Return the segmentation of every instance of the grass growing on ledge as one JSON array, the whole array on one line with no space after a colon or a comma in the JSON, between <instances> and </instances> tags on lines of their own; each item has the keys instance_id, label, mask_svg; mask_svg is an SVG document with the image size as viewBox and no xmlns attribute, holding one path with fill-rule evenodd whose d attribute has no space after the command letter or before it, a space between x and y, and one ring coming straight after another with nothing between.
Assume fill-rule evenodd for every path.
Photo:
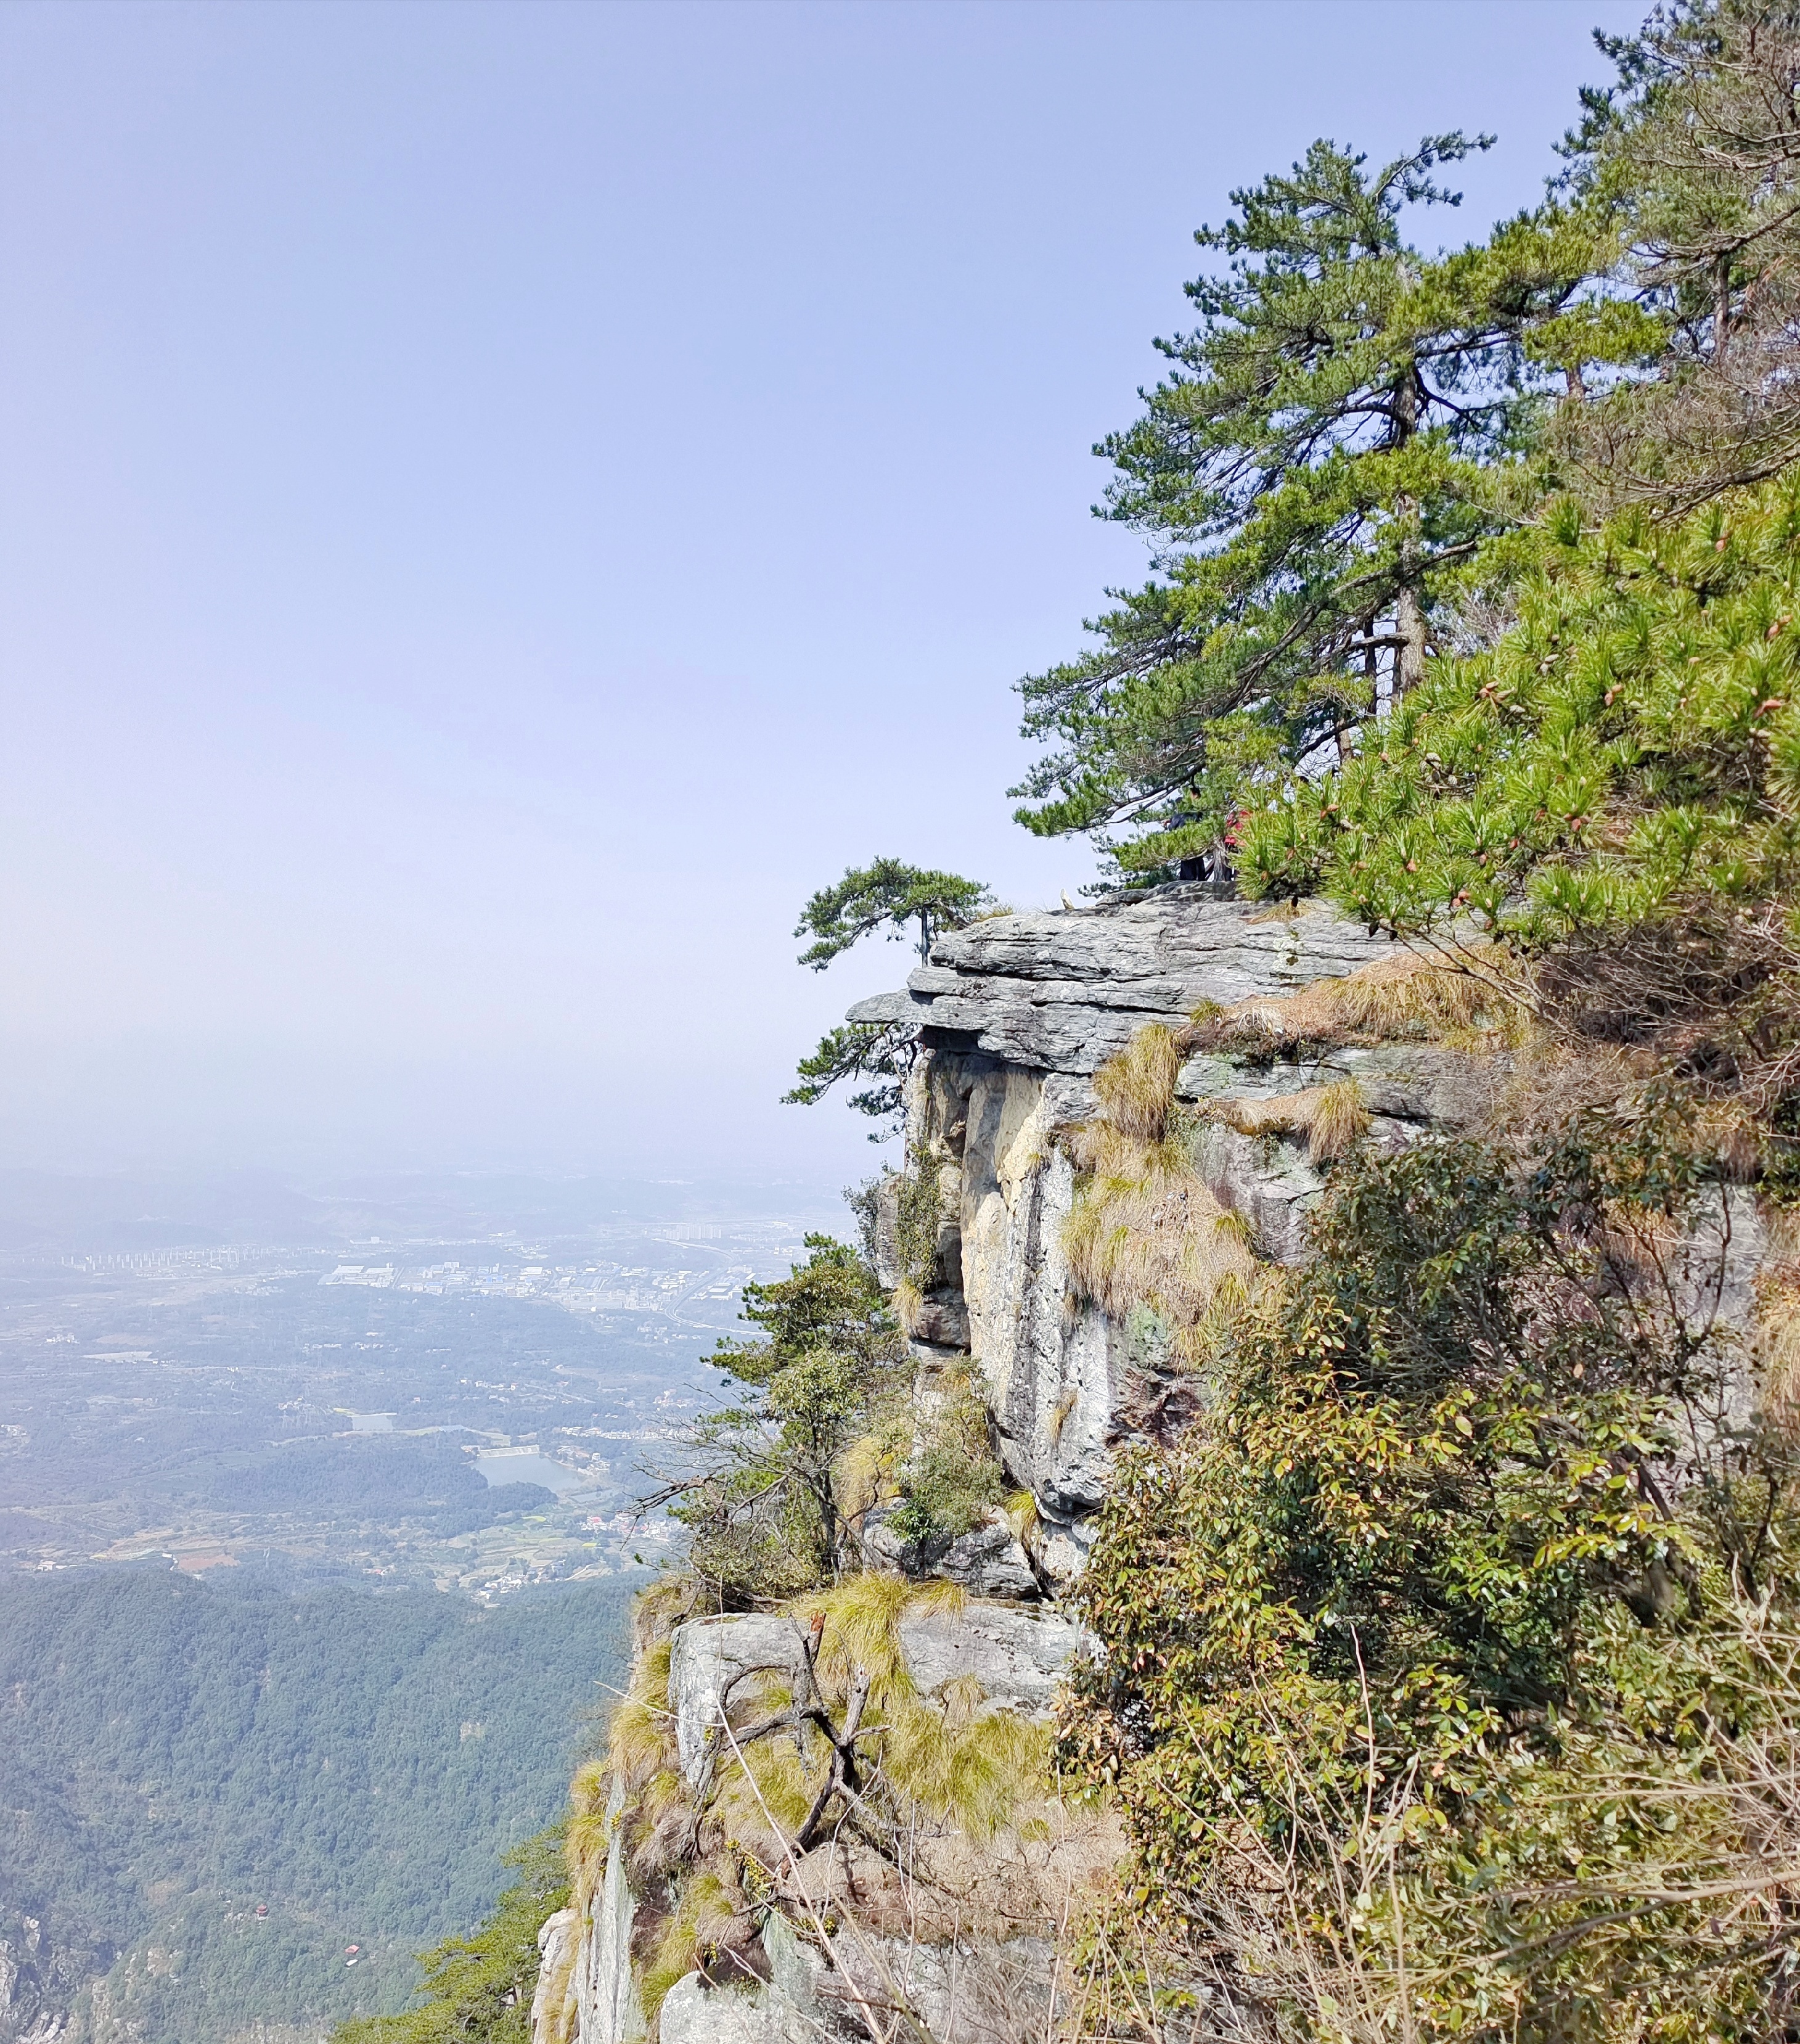
<instances>
[{"instance_id":1,"label":"grass growing on ledge","mask_svg":"<svg viewBox=\"0 0 1800 2044\"><path fill-rule=\"evenodd\" d=\"M1493 946L1481 946L1471 951L1468 967L1445 966L1410 951L1375 962L1342 977L1321 978L1285 997L1260 997L1196 1015L1192 1039L1194 1047L1265 1055L1302 1047L1464 1039L1483 1026L1511 1027L1519 1012L1503 989L1518 969Z\"/></svg>"},{"instance_id":2,"label":"grass growing on ledge","mask_svg":"<svg viewBox=\"0 0 1800 2044\"><path fill-rule=\"evenodd\" d=\"M1309 1158L1316 1164L1345 1156L1368 1131L1371 1118L1358 1083L1353 1079L1266 1099L1226 1098L1208 1104L1207 1116L1246 1135L1304 1134L1307 1139Z\"/></svg>"},{"instance_id":3,"label":"grass growing on ledge","mask_svg":"<svg viewBox=\"0 0 1800 2044\"><path fill-rule=\"evenodd\" d=\"M1080 1295L1121 1321L1137 1306L1153 1306L1173 1327L1183 1352L1197 1361L1211 1350L1222 1325L1239 1311L1256 1288L1257 1265L1243 1219L1224 1208L1194 1170L1176 1106L1174 1088L1186 1048L1185 1036L1154 1024L1138 1032L1127 1047L1095 1075L1100 1114L1069 1138L1070 1155L1082 1178L1061 1238L1072 1284Z\"/></svg>"}]
</instances>

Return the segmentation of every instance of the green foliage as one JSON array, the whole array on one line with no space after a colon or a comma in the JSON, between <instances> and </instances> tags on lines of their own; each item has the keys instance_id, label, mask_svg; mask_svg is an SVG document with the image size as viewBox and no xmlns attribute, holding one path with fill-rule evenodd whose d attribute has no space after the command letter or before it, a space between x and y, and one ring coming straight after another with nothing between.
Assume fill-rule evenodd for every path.
<instances>
[{"instance_id":1,"label":"green foliage","mask_svg":"<svg viewBox=\"0 0 1800 2044\"><path fill-rule=\"evenodd\" d=\"M806 905L794 934L816 939L800 955L800 962L820 970L865 936L887 924L892 938L902 937L915 921L920 959L928 959L931 939L942 930L961 928L983 912L990 898L984 884L945 872L914 868L893 859L877 859L868 868L849 870L840 881L815 894Z\"/></svg>"},{"instance_id":2,"label":"green foliage","mask_svg":"<svg viewBox=\"0 0 1800 2044\"><path fill-rule=\"evenodd\" d=\"M896 860L881 859L865 869L850 869L841 881L811 897L795 932L816 939L800 955L800 962L820 970L865 936L887 924L890 937L900 938L915 923L920 959L927 962L932 940L942 930L958 928L995 909L985 885L948 873L913 868ZM869 1139L885 1141L898 1122L905 1081L915 1055L916 1028L902 1023L845 1023L829 1031L797 1067L798 1084L783 1097L785 1104L815 1105L839 1082L870 1081L849 1097L851 1108L885 1124Z\"/></svg>"},{"instance_id":3,"label":"green foliage","mask_svg":"<svg viewBox=\"0 0 1800 2044\"><path fill-rule=\"evenodd\" d=\"M1744 1140L1770 1173L1791 1172L1795 1093L1800 1090L1800 997L1793 901L1800 859L1800 727L1794 621L1800 584L1800 467L1756 489L1719 498L1682 518L1656 521L1637 506L1593 530L1564 499L1544 528L1504 550L1516 622L1487 652L1437 661L1357 758L1314 782L1297 782L1251 819L1243 836L1245 870L1268 891L1323 891L1362 920L1458 949L1474 930L1504 940L1482 966L1568 1037L1633 1044L1744 1117Z\"/></svg>"},{"instance_id":4,"label":"green foliage","mask_svg":"<svg viewBox=\"0 0 1800 2044\"><path fill-rule=\"evenodd\" d=\"M1750 494L1717 501L1673 524L1633 510L1592 531L1565 501L1540 536L1509 551L1517 624L1484 654L1434 663L1423 686L1397 707L1361 757L1252 818L1245 831L1245 868L1269 891L1324 888L1361 918L1415 932L1468 918L1538 947L1679 916L1723 921L1791 894L1800 841L1800 705L1795 701L1794 605L1800 586L1800 471Z\"/></svg>"},{"instance_id":5,"label":"green foliage","mask_svg":"<svg viewBox=\"0 0 1800 2044\"><path fill-rule=\"evenodd\" d=\"M1424 677L1427 655L1504 634L1514 583L1545 571L1529 536L1522 551L1506 536L1580 519L1552 501L1567 490L1601 519L1624 502L1685 509L1779 474L1799 456L1800 139L1792 114L1800 74L1800 19L1748 0L1685 0L1654 13L1639 36L1600 39L1618 71L1614 86L1587 91L1560 193L1466 249L1428 259L1402 237L1404 208L1443 200L1432 174L1472 145L1446 135L1371 175L1361 158L1318 142L1291 173L1233 194L1233 219L1199 236L1229 267L1187 287L1203 318L1196 332L1159 344L1174 365L1135 425L1098 448L1116 464L1107 510L1153 536L1163 574L1099 620L1100 651L1023 683L1026 734L1055 747L1027 781L1019 819L1037 832L1108 832L1121 867L1153 878L1234 844L1242 810L1250 812L1249 865L1258 886L1298 888L1321 850L1307 817L1265 814L1271 790L1352 752L1392 749L1372 727L1383 702L1402 704Z\"/></svg>"},{"instance_id":6,"label":"green foliage","mask_svg":"<svg viewBox=\"0 0 1800 2044\"><path fill-rule=\"evenodd\" d=\"M992 1447L987 1401L979 1381L971 1370L950 1376L937 1403L921 1427L915 1450L900 1475L900 1502L888 1521L903 1540L927 1548L955 1539L978 1525L986 1511L1007 1495L1004 1473Z\"/></svg>"},{"instance_id":7,"label":"green foliage","mask_svg":"<svg viewBox=\"0 0 1800 2044\"><path fill-rule=\"evenodd\" d=\"M1234 217L1196 237L1230 266L1186 287L1203 322L1195 332L1157 344L1174 366L1137 424L1097 448L1116 465L1107 513L1153 536L1165 574L1100 620L1100 651L1023 682L1026 735L1057 746L1015 792L1032 798L1018 819L1040 834L1128 828L1131 841L1110 844L1124 868L1151 875L1228 843L1234 813L1268 778L1349 737L1373 710L1379 670L1403 691L1422 668L1429 619L1496 516L1487 467L1514 455L1540 409L1545 375L1522 348L1536 326L1561 314L1598 257L1584 216L1554 209L1506 224L1485 248L1431 263L1403 239L1402 213L1415 203L1457 203L1433 174L1487 144L1449 133L1372 173L1363 157L1318 141L1291 173L1232 194Z\"/></svg>"},{"instance_id":8,"label":"green foliage","mask_svg":"<svg viewBox=\"0 0 1800 2044\"><path fill-rule=\"evenodd\" d=\"M1398 208L1443 144L1430 143L1391 188L1322 144L1292 178L1237 195L1230 276L1192 287L1206 321L1114 455L1112 509L1162 541L1164 578L1101 621L1102 652L1026 684L1027 732L1062 746L1027 786L1034 830L1125 830L1120 864L1153 875L1225 843L1261 893L1315 893L1418 943L1405 967L1207 1020L1199 1035L1241 1054L1529 1013L1546 1063L1616 1103L1604 1116L1532 1111L1556 1135L1372 1151L1350 1095L1321 1089L1335 1163L1306 1267L1267 1284L1222 1344L1201 1416L1172 1448L1124 1457L1080 1596L1106 1649L1062 1724L1063 1758L1111 1789L1132 1832L1142 1903L1245 2032L1301 2039L1750 2040L1793 2027L1800 1835L1800 1531L1785 1435L1753 1418L1748 1345L1715 1317L1750 1181L1787 1197L1800 1121L1800 721L1794 650L1800 537L1798 16L1741 0L1659 7L1638 37L1606 40L1619 83L1591 94L1556 199L1463 252L1429 262L1400 243ZM1101 1268L1073 1220L1070 1258L1117 1318L1152 1298L1148 1197ZM1781 1295L1764 1388L1779 1418L1794 1354L1790 1295ZM1126 1140L1103 1120L1077 1135L1101 1183ZM1241 1101L1217 1110L1237 1128L1272 1125ZM1765 1265L1765 1309L1788 1280Z\"/></svg>"},{"instance_id":9,"label":"green foliage","mask_svg":"<svg viewBox=\"0 0 1800 2044\"><path fill-rule=\"evenodd\" d=\"M416 1947L480 1923L499 1887L497 1855L555 1816L596 1677L618 1679L627 1659L625 1585L580 1585L484 1608L437 1593L330 1592L294 1598L210 1587L166 1573L117 1570L0 1581L0 1794L6 1843L0 1858L0 1931L19 1951L18 1919L36 1918L48 1946L94 1955L116 2013L149 2044L220 2044L255 2019L292 2026L402 2006L415 1984Z\"/></svg>"},{"instance_id":10,"label":"green foliage","mask_svg":"<svg viewBox=\"0 0 1800 2044\"><path fill-rule=\"evenodd\" d=\"M896 1247L902 1282L922 1295L939 1281L938 1242L943 1212L939 1157L933 1147L916 1145L908 1158L908 1168L897 1189L896 1218Z\"/></svg>"},{"instance_id":11,"label":"green foliage","mask_svg":"<svg viewBox=\"0 0 1800 2044\"><path fill-rule=\"evenodd\" d=\"M745 1285L741 1317L763 1331L765 1339L753 1343L721 1339L710 1360L741 1382L760 1387L812 1351L827 1348L874 1363L888 1358L892 1328L880 1285L855 1247L815 1233L804 1238L808 1256L805 1263L791 1266L789 1278L766 1285L753 1282Z\"/></svg>"},{"instance_id":12,"label":"green foliage","mask_svg":"<svg viewBox=\"0 0 1800 2044\"><path fill-rule=\"evenodd\" d=\"M1792 116L1800 72L1800 24L1790 10L1748 0L1679 0L1656 9L1637 36L1599 38L1618 70L1614 87L1583 93L1584 118L1569 144L1572 183L1590 213L1610 217L1620 252L1603 297L1587 308L1590 327L1612 328L1588 348L1592 359L1627 368L1604 402L1570 413L1563 451L1585 490L1608 504L1633 499L1681 506L1775 474L1800 452L1800 405L1794 398L1800 247L1800 140Z\"/></svg>"},{"instance_id":13,"label":"green foliage","mask_svg":"<svg viewBox=\"0 0 1800 2044\"><path fill-rule=\"evenodd\" d=\"M1314 1970L1268 1987L1301 2034L1374 2034L1397 2022L1478 2036L1738 2035L1780 1958L1736 1934L1732 1977L1671 1974L1668 1954L1703 1928L1704 1909L1656 1901L1664 1862L1721 1864L1744 1846L1745 1810L1707 1830L1701 1792L1730 1801L1721 1748L1750 1717L1795 1723L1780 1642L1750 1638L1792 1589L1786 1459L1730 1420L1731 1339L1712 1320L1731 1199L1678 1111L1664 1108L1627 1124L1586 1120L1526 1170L1483 1145L1453 1142L1340 1164L1315 1228L1315 1258L1219 1362L1212 1405L1176 1448L1126 1458L1080 1598L1107 1651L1064 1726L1065 1755L1118 1794L1148 1892L1168 1915L1214 1924L1227 1967L1260 1965L1245 1892L1284 1896L1264 1944L1311 1953ZM1687 1482L1672 1504L1665 1489L1679 1450ZM1376 1957L1346 1985L1347 1954ZM1352 2023L1349 1988L1375 1996Z\"/></svg>"},{"instance_id":14,"label":"green foliage","mask_svg":"<svg viewBox=\"0 0 1800 2044\"><path fill-rule=\"evenodd\" d=\"M797 1068L798 1085L782 1097L784 1104L815 1105L839 1082L865 1079L874 1082L849 1096L851 1108L888 1124L871 1134L871 1141L884 1141L892 1134L902 1108L904 1082L916 1055L917 1028L910 1023L888 1024L846 1022L826 1032L814 1052L801 1060Z\"/></svg>"},{"instance_id":15,"label":"green foliage","mask_svg":"<svg viewBox=\"0 0 1800 2044\"><path fill-rule=\"evenodd\" d=\"M658 1495L693 1533L689 1564L724 1604L786 1596L834 1577L844 1563L850 1531L841 1507L835 1466L845 1450L885 1419L910 1382L906 1353L873 1273L854 1248L822 1235L808 1235L808 1258L784 1281L746 1286L743 1316L766 1335L761 1343L721 1341L711 1360L750 1394L702 1418L686 1444L697 1470L677 1479Z\"/></svg>"},{"instance_id":16,"label":"green foliage","mask_svg":"<svg viewBox=\"0 0 1800 2044\"><path fill-rule=\"evenodd\" d=\"M481 1927L466 1938L452 1938L420 1957L425 1976L411 2008L396 2015L351 2019L334 2032L334 2044L530 2044L529 2011L540 1963L536 1938L540 1926L568 1900L560 1830L550 1830L501 1856L518 1877L501 1895Z\"/></svg>"}]
</instances>

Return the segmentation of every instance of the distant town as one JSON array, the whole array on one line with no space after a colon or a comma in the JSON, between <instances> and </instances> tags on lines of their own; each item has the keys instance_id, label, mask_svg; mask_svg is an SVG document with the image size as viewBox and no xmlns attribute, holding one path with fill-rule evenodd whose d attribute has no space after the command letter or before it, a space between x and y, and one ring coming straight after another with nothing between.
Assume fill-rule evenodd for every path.
<instances>
[{"instance_id":1,"label":"distant town","mask_svg":"<svg viewBox=\"0 0 1800 2044\"><path fill-rule=\"evenodd\" d=\"M140 1249L37 1248L0 1256L0 1568L42 1570L131 1566L290 1584L427 1585L486 1601L562 1582L651 1570L671 1553L678 1529L635 1505L720 1381L704 1359L737 1319L744 1284L780 1274L802 1254L804 1232L831 1219L804 1212L691 1222L591 1217L581 1226L531 1234L486 1215L487 1239L369 1231L337 1246L179 1245Z\"/></svg>"}]
</instances>

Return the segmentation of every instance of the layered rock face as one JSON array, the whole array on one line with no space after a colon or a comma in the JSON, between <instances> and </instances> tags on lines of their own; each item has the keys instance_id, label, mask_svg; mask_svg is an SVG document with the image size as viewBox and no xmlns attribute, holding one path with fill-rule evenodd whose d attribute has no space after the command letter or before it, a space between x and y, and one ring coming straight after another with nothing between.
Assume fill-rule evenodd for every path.
<instances>
[{"instance_id":1,"label":"layered rock face","mask_svg":"<svg viewBox=\"0 0 1800 2044\"><path fill-rule=\"evenodd\" d=\"M938 1170L942 1220L933 1281L913 1322L924 1355L971 1354L984 1374L1004 1459L1013 1479L1035 1497L1040 1529L1034 1558L1049 1585L1064 1586L1080 1571L1119 1443L1168 1431L1184 1416L1188 1396L1161 1364L1153 1331L1113 1323L1073 1292L1060 1241L1076 1188L1074 1168L1056 1136L1094 1112L1093 1074L1148 1023L1180 1028L1197 1009L1279 997L1392 957L1396 947L1320 907L1291 915L1188 886L1078 910L999 917L941 939L906 989L853 1008L853 1020L917 1023L920 1052L908 1086L908 1153ZM1480 1078L1473 1060L1424 1044L1395 1044L1259 1062L1213 1054L1190 1057L1176 1080L1176 1097L1188 1102L1256 1102L1348 1079L1357 1081L1378 1139L1402 1142L1433 1126L1454 1127L1475 1110ZM1204 1130L1198 1163L1211 1191L1252 1224L1261 1254L1284 1262L1301 1252L1303 1213L1322 1188L1301 1136L1242 1135L1220 1120ZM882 1236L887 1279L899 1275L891 1213Z\"/></svg>"}]
</instances>

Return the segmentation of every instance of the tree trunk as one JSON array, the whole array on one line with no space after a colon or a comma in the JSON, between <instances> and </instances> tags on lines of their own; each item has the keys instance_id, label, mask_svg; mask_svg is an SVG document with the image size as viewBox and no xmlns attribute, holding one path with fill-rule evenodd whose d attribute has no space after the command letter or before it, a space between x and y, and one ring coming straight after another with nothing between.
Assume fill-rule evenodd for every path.
<instances>
[{"instance_id":1,"label":"tree trunk","mask_svg":"<svg viewBox=\"0 0 1800 2044\"><path fill-rule=\"evenodd\" d=\"M1393 693L1396 699L1422 679L1426 643L1426 619L1422 598L1418 506L1403 494L1395 498L1395 514L1400 528L1399 582L1395 601L1395 630L1399 643L1395 653ZM1418 393L1412 367L1410 363L1395 390L1391 413L1391 444L1396 448L1405 446L1416 430Z\"/></svg>"},{"instance_id":2,"label":"tree trunk","mask_svg":"<svg viewBox=\"0 0 1800 2044\"><path fill-rule=\"evenodd\" d=\"M1403 582L1396 600L1396 634L1401 642L1395 651L1395 696L1402 695L1422 679L1426 647L1426 627L1424 611L1416 579ZM1410 551L1416 554L1416 544Z\"/></svg>"},{"instance_id":3,"label":"tree trunk","mask_svg":"<svg viewBox=\"0 0 1800 2044\"><path fill-rule=\"evenodd\" d=\"M1376 715L1378 692L1378 658L1376 648L1371 643L1364 651L1364 674L1367 693L1367 718L1372 721ZM1340 764L1347 763L1353 755L1354 732L1357 727L1340 713L1336 724L1334 735ZM1365 639L1373 640L1378 620L1372 615L1364 618L1361 627Z\"/></svg>"}]
</instances>

